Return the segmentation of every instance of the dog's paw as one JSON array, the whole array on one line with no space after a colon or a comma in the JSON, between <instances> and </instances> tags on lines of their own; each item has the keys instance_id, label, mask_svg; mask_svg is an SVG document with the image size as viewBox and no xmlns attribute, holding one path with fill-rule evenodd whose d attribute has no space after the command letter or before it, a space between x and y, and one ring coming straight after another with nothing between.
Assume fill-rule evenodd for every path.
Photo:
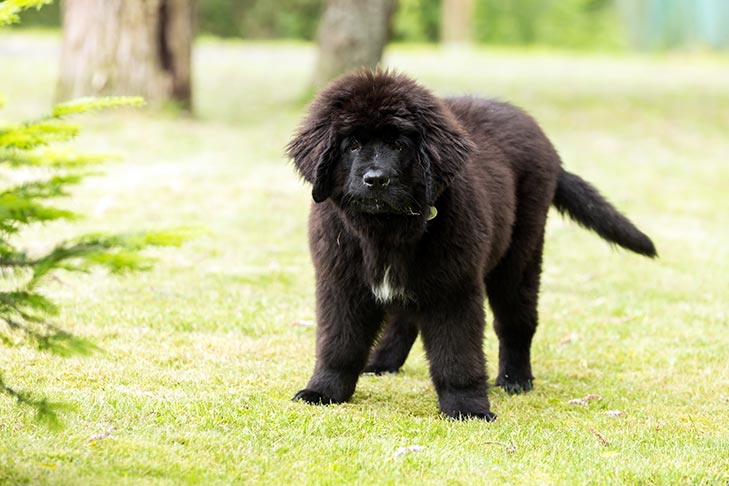
<instances>
[{"instance_id":1,"label":"dog's paw","mask_svg":"<svg viewBox=\"0 0 729 486\"><path fill-rule=\"evenodd\" d=\"M496 414L491 412L488 397L482 392L473 392L471 393L450 393L444 394L439 397L440 407L441 412L452 419L459 420L478 419L493 422L496 418Z\"/></svg>"},{"instance_id":2,"label":"dog's paw","mask_svg":"<svg viewBox=\"0 0 729 486\"><path fill-rule=\"evenodd\" d=\"M398 373L400 369L399 367L385 364L376 363L372 363L367 365L364 369L362 373L369 374L381 375Z\"/></svg>"},{"instance_id":3,"label":"dog's paw","mask_svg":"<svg viewBox=\"0 0 729 486\"><path fill-rule=\"evenodd\" d=\"M497 415L490 411L468 412L461 412L463 411L456 412L443 412L450 418L456 420L467 420L474 419L483 420L487 422L492 422L497 419Z\"/></svg>"},{"instance_id":4,"label":"dog's paw","mask_svg":"<svg viewBox=\"0 0 729 486\"><path fill-rule=\"evenodd\" d=\"M515 377L507 375L500 375L495 382L496 386L502 387L508 394L519 394L528 392L533 389L533 379L529 377Z\"/></svg>"},{"instance_id":5,"label":"dog's paw","mask_svg":"<svg viewBox=\"0 0 729 486\"><path fill-rule=\"evenodd\" d=\"M301 401L305 402L309 404L318 405L328 405L336 402L334 400L320 393L313 390L307 389L303 389L295 394L292 401Z\"/></svg>"}]
</instances>

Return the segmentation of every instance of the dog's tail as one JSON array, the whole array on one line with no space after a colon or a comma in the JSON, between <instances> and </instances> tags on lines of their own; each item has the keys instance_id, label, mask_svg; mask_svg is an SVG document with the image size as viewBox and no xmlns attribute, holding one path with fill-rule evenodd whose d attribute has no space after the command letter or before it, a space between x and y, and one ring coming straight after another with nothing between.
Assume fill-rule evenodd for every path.
<instances>
[{"instance_id":1,"label":"dog's tail","mask_svg":"<svg viewBox=\"0 0 729 486\"><path fill-rule=\"evenodd\" d=\"M655 246L649 237L642 232L613 206L589 183L578 176L561 169L553 202L558 211L563 214L567 214L575 221L584 227L594 231L605 240L637 253L653 258L657 256Z\"/></svg>"}]
</instances>

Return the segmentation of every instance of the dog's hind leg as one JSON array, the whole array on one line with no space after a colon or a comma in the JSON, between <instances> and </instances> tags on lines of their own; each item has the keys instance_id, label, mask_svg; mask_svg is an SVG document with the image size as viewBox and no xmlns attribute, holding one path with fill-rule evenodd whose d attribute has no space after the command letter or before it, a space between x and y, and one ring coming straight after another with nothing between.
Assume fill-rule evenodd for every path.
<instances>
[{"instance_id":1,"label":"dog's hind leg","mask_svg":"<svg viewBox=\"0 0 729 486\"><path fill-rule=\"evenodd\" d=\"M490 306L494 314L494 327L499 340L499 373L495 384L509 393L519 393L531 390L534 385L530 359L530 348L538 323L537 307L539 290L545 227L548 211L554 195L559 167L558 155L554 153L551 159L535 159L520 179L516 195L517 207L509 248L494 269L486 275L486 290Z\"/></svg>"},{"instance_id":2,"label":"dog's hind leg","mask_svg":"<svg viewBox=\"0 0 729 486\"><path fill-rule=\"evenodd\" d=\"M377 374L392 373L398 372L404 363L418 335L418 327L415 321L410 316L399 314L389 317L385 329L377 344L371 354L364 372Z\"/></svg>"},{"instance_id":3,"label":"dog's hind leg","mask_svg":"<svg viewBox=\"0 0 729 486\"><path fill-rule=\"evenodd\" d=\"M500 263L487 277L487 290L490 306L494 314L494 327L499 339L499 372L495 383L509 393L517 393L526 392L532 389L533 381L530 358L530 348L538 323L537 307L542 259L543 229L538 238L538 245L527 259L518 254L518 246L511 249Z\"/></svg>"}]
</instances>

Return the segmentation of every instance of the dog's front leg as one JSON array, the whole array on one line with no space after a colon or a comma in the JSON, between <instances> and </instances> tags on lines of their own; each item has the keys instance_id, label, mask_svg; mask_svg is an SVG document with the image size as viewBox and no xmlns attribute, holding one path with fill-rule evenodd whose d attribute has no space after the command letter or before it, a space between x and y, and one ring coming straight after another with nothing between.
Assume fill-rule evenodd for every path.
<instances>
[{"instance_id":1,"label":"dog's front leg","mask_svg":"<svg viewBox=\"0 0 729 486\"><path fill-rule=\"evenodd\" d=\"M482 346L484 325L484 293L481 287L474 288L441 298L423 311L421 332L428 359L430 363L430 374L438 395L441 412L455 419L478 418L490 421L495 419L496 415L491 412L487 392L487 376Z\"/></svg>"},{"instance_id":2,"label":"dog's front leg","mask_svg":"<svg viewBox=\"0 0 729 486\"><path fill-rule=\"evenodd\" d=\"M315 370L305 389L301 390L294 396L294 400L300 400L314 404L325 404L345 402L352 396L359 376L365 366L371 348L383 321L384 313L367 288L352 281L337 281L333 282L329 279L319 279L317 283L317 354Z\"/></svg>"}]
</instances>

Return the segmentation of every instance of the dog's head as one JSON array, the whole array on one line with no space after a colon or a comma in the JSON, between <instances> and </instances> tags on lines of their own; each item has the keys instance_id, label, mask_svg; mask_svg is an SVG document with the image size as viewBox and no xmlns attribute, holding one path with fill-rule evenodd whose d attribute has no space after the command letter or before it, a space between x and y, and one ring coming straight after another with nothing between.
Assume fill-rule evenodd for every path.
<instances>
[{"instance_id":1,"label":"dog's head","mask_svg":"<svg viewBox=\"0 0 729 486\"><path fill-rule=\"evenodd\" d=\"M418 215L427 210L461 170L472 153L473 145L465 131L438 98L406 76L380 71L363 71L340 78L322 92L313 103L300 129L287 149L302 177L313 185L312 198L318 203L330 198L337 204L360 213Z\"/></svg>"}]
</instances>

